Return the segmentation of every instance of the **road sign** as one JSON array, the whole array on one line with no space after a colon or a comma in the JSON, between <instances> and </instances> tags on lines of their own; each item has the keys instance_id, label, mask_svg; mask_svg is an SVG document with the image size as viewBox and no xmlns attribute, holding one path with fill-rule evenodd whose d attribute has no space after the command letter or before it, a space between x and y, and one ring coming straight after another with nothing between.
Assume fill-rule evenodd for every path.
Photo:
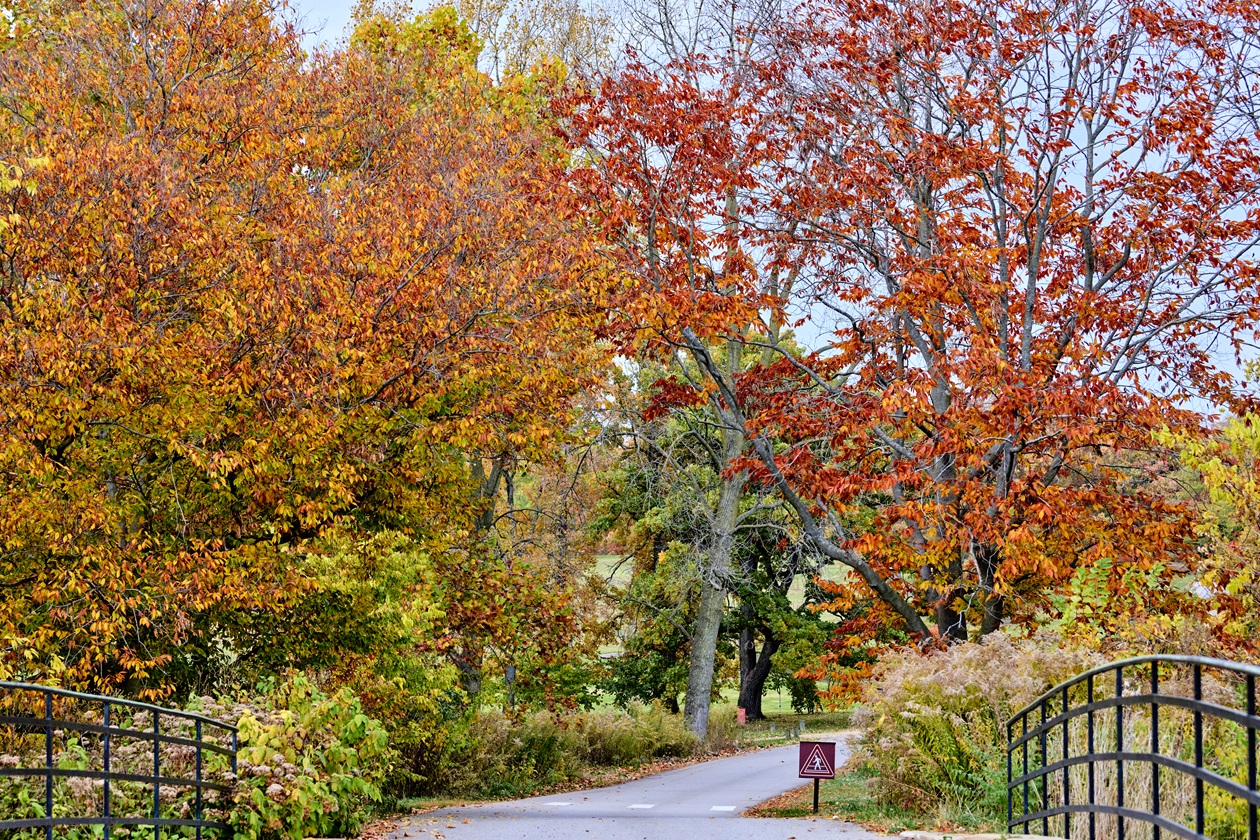
<instances>
[{"instance_id":1,"label":"road sign","mask_svg":"<svg viewBox=\"0 0 1260 840\"><path fill-rule=\"evenodd\" d=\"M801 778L824 779L831 779L835 777L835 758L836 746L835 742L801 741L799 747L799 757L798 774Z\"/></svg>"}]
</instances>

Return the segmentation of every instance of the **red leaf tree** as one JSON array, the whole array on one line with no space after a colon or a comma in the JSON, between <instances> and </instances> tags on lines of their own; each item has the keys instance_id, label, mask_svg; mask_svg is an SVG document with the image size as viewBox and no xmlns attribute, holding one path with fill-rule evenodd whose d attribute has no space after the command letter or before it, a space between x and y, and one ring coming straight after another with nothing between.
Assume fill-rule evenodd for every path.
<instances>
[{"instance_id":1,"label":"red leaf tree","mask_svg":"<svg viewBox=\"0 0 1260 840\"><path fill-rule=\"evenodd\" d=\"M1149 569L1187 552L1186 514L1144 488L1153 429L1200 429L1203 405L1243 405L1230 360L1251 340L1258 310L1254 252L1260 232L1257 121L1247 80L1255 58L1256 12L1242 4L1198 2L1179 8L1155 2L825 2L807 3L792 18L747 39L774 49L671 66L650 79L644 70L606 86L595 110L604 115L652 113L652 120L604 123L608 199L635 223L615 230L638 258L627 267L652 281L635 287L639 309L669 313L677 343L705 330L764 353L765 362L726 379L712 366L706 382L755 455L731 465L778 489L819 551L849 567L914 633L931 632L920 615L933 612L938 634L951 638L988 633L1008 617L1024 617L1076 567L1104 558ZM715 279L757 313L740 320L678 310L679 288L696 300L694 280L654 271L655 232L667 228L673 242L696 242L708 226L725 237L708 250ZM707 211L680 213L657 184L707 171ZM696 144L695 159L680 160L641 150L667 134ZM713 141L714 113L681 103L723 101L724 136L738 136L740 155ZM810 321L790 342L782 324L792 310Z\"/></svg>"}]
</instances>

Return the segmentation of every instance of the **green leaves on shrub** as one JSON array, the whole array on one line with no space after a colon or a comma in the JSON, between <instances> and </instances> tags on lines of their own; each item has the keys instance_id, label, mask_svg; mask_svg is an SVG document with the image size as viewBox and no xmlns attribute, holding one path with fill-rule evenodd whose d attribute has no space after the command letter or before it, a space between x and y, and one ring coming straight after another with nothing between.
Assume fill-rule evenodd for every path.
<instances>
[{"instance_id":1,"label":"green leaves on shrub","mask_svg":"<svg viewBox=\"0 0 1260 840\"><path fill-rule=\"evenodd\" d=\"M364 714L359 701L347 688L327 697L300 675L274 691L243 714L239 721L238 783L231 820L238 840L266 840L355 834L370 814L370 803L381 799L380 784L385 774L388 736L380 723Z\"/></svg>"}]
</instances>

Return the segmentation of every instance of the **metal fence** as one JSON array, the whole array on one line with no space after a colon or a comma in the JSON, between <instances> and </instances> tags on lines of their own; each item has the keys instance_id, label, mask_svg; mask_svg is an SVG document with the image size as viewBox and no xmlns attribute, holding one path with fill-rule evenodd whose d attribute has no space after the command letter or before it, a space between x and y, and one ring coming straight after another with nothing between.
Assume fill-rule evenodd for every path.
<instances>
[{"instance_id":1,"label":"metal fence","mask_svg":"<svg viewBox=\"0 0 1260 840\"><path fill-rule=\"evenodd\" d=\"M186 827L200 840L204 830L226 835L228 826L206 816L212 809L209 797L226 797L231 791L230 780L216 779L206 759L224 771L236 772L237 728L208 717L134 701L13 682L0 682L0 755L8 759L0 769L0 785L26 782L25 801L40 808L42 816L0 814L0 837L21 829L43 829L48 840L54 837L54 829L73 826L102 826L106 840L115 826L152 827L155 840L161 837L163 829ZM88 787L97 814L66 814L67 807L77 801L68 795L68 787L76 784ZM183 803L187 813L163 816L163 791L192 790L191 802ZM115 814L122 786L134 797L140 785L143 813Z\"/></svg>"},{"instance_id":2,"label":"metal fence","mask_svg":"<svg viewBox=\"0 0 1260 840\"><path fill-rule=\"evenodd\" d=\"M1180 656L1147 656L1120 661L1086 672L1053 688L1011 718L1007 726L1007 793L1009 830L1028 832L1037 822L1042 835L1102 837L1161 839L1164 834L1195 840L1226 837L1258 840L1257 733L1260 728L1256 691L1260 668L1221 660Z\"/></svg>"}]
</instances>

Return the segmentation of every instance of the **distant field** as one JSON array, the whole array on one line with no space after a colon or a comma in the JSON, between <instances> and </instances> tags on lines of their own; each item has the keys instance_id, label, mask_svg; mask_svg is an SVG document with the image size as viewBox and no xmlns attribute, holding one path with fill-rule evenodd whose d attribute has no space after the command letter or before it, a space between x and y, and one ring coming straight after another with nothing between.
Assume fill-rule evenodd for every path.
<instances>
[{"instance_id":1,"label":"distant field","mask_svg":"<svg viewBox=\"0 0 1260 840\"><path fill-rule=\"evenodd\" d=\"M630 582L633 563L633 559L622 555L596 555L596 571L604 579L618 586L625 586Z\"/></svg>"},{"instance_id":2,"label":"distant field","mask_svg":"<svg viewBox=\"0 0 1260 840\"><path fill-rule=\"evenodd\" d=\"M621 555L596 555L596 571L604 579L618 586L625 586L630 582L632 570L633 560ZM804 603L806 580L806 575L798 575L788 592L789 601L795 608ZM849 573L848 569L835 563L823 568L822 579L834 582L842 581ZM825 614L821 617L825 620L835 620L831 617Z\"/></svg>"}]
</instances>

